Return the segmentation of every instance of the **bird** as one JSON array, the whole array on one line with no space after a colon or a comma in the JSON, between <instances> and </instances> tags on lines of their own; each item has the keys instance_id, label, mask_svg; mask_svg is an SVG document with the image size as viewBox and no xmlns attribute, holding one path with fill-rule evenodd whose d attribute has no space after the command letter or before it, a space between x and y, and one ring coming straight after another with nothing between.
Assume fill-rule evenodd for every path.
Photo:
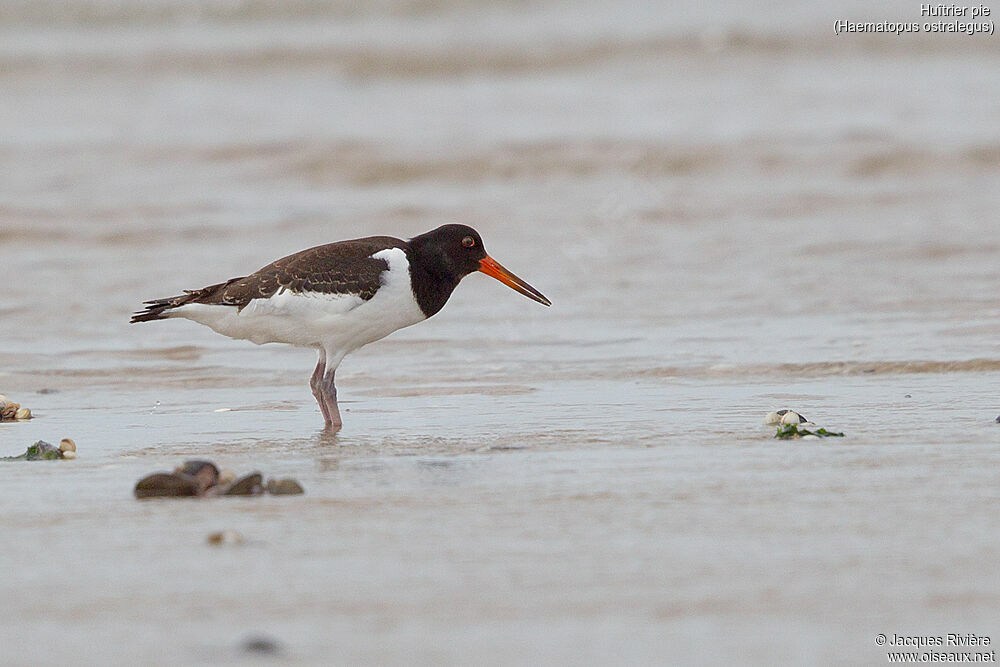
<instances>
[{"instance_id":1,"label":"bird","mask_svg":"<svg viewBox=\"0 0 1000 667\"><path fill-rule=\"evenodd\" d=\"M310 387L324 419L324 430L336 431L344 426L336 398L335 373L344 356L393 332L428 319L441 310L463 277L478 271L492 277L538 303L551 307L550 300L492 258L485 250L480 233L463 224L448 224L406 240L388 236L374 236L319 245L281 258L251 274L195 290L184 290L181 295L142 302L144 309L132 315L130 324L184 317L231 338L247 340L256 344L281 343L317 349L319 358L310 379Z\"/></svg>"}]
</instances>

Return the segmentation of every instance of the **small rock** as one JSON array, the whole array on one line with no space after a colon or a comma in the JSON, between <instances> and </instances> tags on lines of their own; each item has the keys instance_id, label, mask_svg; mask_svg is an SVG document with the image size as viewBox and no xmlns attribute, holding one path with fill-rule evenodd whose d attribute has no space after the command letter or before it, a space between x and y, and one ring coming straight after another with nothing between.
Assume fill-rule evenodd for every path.
<instances>
[{"instance_id":1,"label":"small rock","mask_svg":"<svg viewBox=\"0 0 1000 667\"><path fill-rule=\"evenodd\" d=\"M269 492L276 495L291 495L304 493L302 486L293 478L271 479L265 488L262 473L254 472L238 479L230 470L220 472L212 462L204 460L188 460L170 473L156 473L143 478L135 486L135 495L140 498L153 497L174 497L195 496L208 497L221 495L240 496L254 496ZM64 439L62 444L75 448L75 444L69 439ZM72 451L63 451L62 454L68 458Z\"/></svg>"},{"instance_id":2,"label":"small rock","mask_svg":"<svg viewBox=\"0 0 1000 667\"><path fill-rule=\"evenodd\" d=\"M278 653L280 649L278 642L268 637L262 636L254 636L248 638L242 642L241 648L243 652L261 655L274 655Z\"/></svg>"},{"instance_id":3,"label":"small rock","mask_svg":"<svg viewBox=\"0 0 1000 667\"><path fill-rule=\"evenodd\" d=\"M3 457L3 460L26 460L30 461L41 460L55 460L63 458L63 453L56 447L44 441L39 440L27 448L24 454L16 456Z\"/></svg>"},{"instance_id":4,"label":"small rock","mask_svg":"<svg viewBox=\"0 0 1000 667\"><path fill-rule=\"evenodd\" d=\"M60 442L59 448L64 454L68 452L76 452L76 446L75 441L69 438L63 438Z\"/></svg>"},{"instance_id":5,"label":"small rock","mask_svg":"<svg viewBox=\"0 0 1000 667\"><path fill-rule=\"evenodd\" d=\"M192 477L198 482L200 490L199 494L217 484L219 479L219 472L217 467L209 461L197 460L186 461L186 462L175 470L175 472Z\"/></svg>"},{"instance_id":6,"label":"small rock","mask_svg":"<svg viewBox=\"0 0 1000 667\"><path fill-rule=\"evenodd\" d=\"M155 473L143 478L137 482L134 492L137 498L160 497L186 497L199 495L201 488L199 481L192 476L176 473Z\"/></svg>"},{"instance_id":7,"label":"small rock","mask_svg":"<svg viewBox=\"0 0 1000 667\"><path fill-rule=\"evenodd\" d=\"M812 434L802 435L801 438L803 440L820 440L819 436L817 436Z\"/></svg>"},{"instance_id":8,"label":"small rock","mask_svg":"<svg viewBox=\"0 0 1000 667\"><path fill-rule=\"evenodd\" d=\"M264 492L263 481L262 475L258 472L254 472L239 479L235 482L225 491L223 495L232 495L247 496L258 495Z\"/></svg>"},{"instance_id":9,"label":"small rock","mask_svg":"<svg viewBox=\"0 0 1000 667\"><path fill-rule=\"evenodd\" d=\"M14 419L18 421L23 421L28 420L32 418L30 409L22 407L16 410L15 414Z\"/></svg>"},{"instance_id":10,"label":"small rock","mask_svg":"<svg viewBox=\"0 0 1000 667\"><path fill-rule=\"evenodd\" d=\"M231 546L243 544L245 540L242 534L233 530L216 531L208 535L207 540L208 544L218 546Z\"/></svg>"},{"instance_id":11,"label":"small rock","mask_svg":"<svg viewBox=\"0 0 1000 667\"><path fill-rule=\"evenodd\" d=\"M73 451L66 451L62 453L62 458L69 460L78 458L77 457L77 452Z\"/></svg>"},{"instance_id":12,"label":"small rock","mask_svg":"<svg viewBox=\"0 0 1000 667\"><path fill-rule=\"evenodd\" d=\"M213 479L217 478L218 474L218 469L212 462L203 460L188 460L181 465L176 467L175 471L190 475L195 476L200 472L207 470L212 474Z\"/></svg>"},{"instance_id":13,"label":"small rock","mask_svg":"<svg viewBox=\"0 0 1000 667\"><path fill-rule=\"evenodd\" d=\"M62 452L54 446L44 441L40 440L28 447L24 456L26 460L53 460L62 458Z\"/></svg>"},{"instance_id":14,"label":"small rock","mask_svg":"<svg viewBox=\"0 0 1000 667\"><path fill-rule=\"evenodd\" d=\"M274 495L295 495L304 493L304 489L295 479L289 478L284 478L278 480L272 479L267 482L267 491Z\"/></svg>"}]
</instances>

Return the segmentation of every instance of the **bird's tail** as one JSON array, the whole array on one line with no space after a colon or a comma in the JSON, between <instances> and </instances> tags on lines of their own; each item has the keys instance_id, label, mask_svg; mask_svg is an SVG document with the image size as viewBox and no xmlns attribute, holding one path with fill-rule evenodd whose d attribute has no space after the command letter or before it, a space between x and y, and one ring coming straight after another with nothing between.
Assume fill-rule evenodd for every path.
<instances>
[{"instance_id":1,"label":"bird's tail","mask_svg":"<svg viewBox=\"0 0 1000 667\"><path fill-rule=\"evenodd\" d=\"M168 311L191 302L195 300L197 292L186 292L183 295L160 299L152 300L144 302L144 310L134 313L131 318L130 323L146 322L165 319L169 318Z\"/></svg>"},{"instance_id":2,"label":"bird's tail","mask_svg":"<svg viewBox=\"0 0 1000 667\"><path fill-rule=\"evenodd\" d=\"M169 311L191 303L219 303L219 296L226 287L243 278L234 278L222 283L213 285L197 290L185 290L182 295L148 301L144 302L144 310L134 313L131 318L130 323L145 322L166 319L170 317Z\"/></svg>"}]
</instances>

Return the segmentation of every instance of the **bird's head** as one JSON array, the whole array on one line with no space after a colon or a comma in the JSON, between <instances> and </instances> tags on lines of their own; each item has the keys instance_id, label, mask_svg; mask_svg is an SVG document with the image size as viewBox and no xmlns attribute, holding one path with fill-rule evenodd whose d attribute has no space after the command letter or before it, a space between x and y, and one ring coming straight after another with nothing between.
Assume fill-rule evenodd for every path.
<instances>
[{"instance_id":1,"label":"bird's head","mask_svg":"<svg viewBox=\"0 0 1000 667\"><path fill-rule=\"evenodd\" d=\"M410 240L411 248L423 257L428 270L450 279L456 284L465 276L477 271L484 273L494 278L531 299L547 306L551 305L550 301L533 287L509 271L486 253L480 234L476 230L468 226L459 224L447 224Z\"/></svg>"}]
</instances>

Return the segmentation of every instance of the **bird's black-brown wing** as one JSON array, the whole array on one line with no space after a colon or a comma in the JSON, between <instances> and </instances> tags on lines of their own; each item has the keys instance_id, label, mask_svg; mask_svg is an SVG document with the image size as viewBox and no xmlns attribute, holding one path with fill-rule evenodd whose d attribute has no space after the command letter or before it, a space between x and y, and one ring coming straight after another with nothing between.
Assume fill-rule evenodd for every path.
<instances>
[{"instance_id":1,"label":"bird's black-brown wing","mask_svg":"<svg viewBox=\"0 0 1000 667\"><path fill-rule=\"evenodd\" d=\"M384 249L406 246L401 240L390 237L369 237L361 239L332 243L307 249L280 259L247 276L236 278L197 290L187 290L183 295L144 302L146 309L133 315L131 323L163 319L170 309L193 303L233 306L241 310L253 300L269 298L281 290L305 293L334 294L353 294L364 300L370 300L381 286L381 274L389 268L387 261L371 256Z\"/></svg>"}]
</instances>

